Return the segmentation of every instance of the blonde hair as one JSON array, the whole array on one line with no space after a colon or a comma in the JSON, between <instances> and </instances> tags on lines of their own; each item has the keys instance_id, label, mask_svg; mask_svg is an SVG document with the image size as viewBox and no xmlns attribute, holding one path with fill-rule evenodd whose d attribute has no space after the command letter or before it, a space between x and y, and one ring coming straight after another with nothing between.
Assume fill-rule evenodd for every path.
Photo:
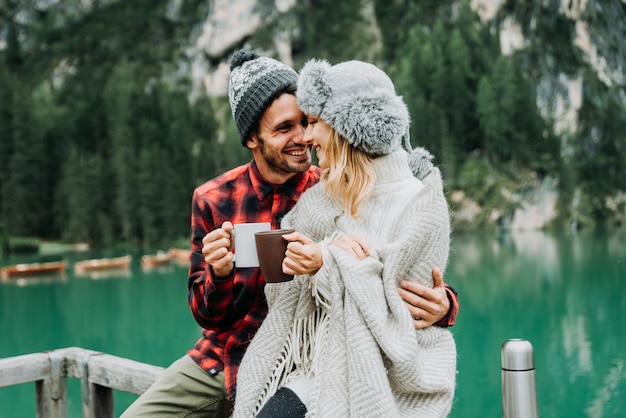
<instances>
[{"instance_id":1,"label":"blonde hair","mask_svg":"<svg viewBox=\"0 0 626 418\"><path fill-rule=\"evenodd\" d=\"M359 218L359 208L372 194L374 179L374 173L371 163L372 157L363 151L352 146L331 127L332 133L326 155L330 167L321 175L324 182L325 193L333 199L337 204L354 218Z\"/></svg>"}]
</instances>

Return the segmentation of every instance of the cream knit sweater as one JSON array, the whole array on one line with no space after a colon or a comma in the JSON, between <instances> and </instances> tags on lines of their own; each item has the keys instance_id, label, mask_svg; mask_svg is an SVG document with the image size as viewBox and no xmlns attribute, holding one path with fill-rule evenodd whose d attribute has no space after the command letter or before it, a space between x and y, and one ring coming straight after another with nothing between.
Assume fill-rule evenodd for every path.
<instances>
[{"instance_id":1,"label":"cream knit sweater","mask_svg":"<svg viewBox=\"0 0 626 418\"><path fill-rule=\"evenodd\" d=\"M365 206L361 221L350 219L325 195L321 183L308 190L283 221L283 225L292 227L321 244L324 250L324 266L315 276L298 276L291 282L266 285L265 289L270 309L267 317L251 343L240 367L234 417L253 417L268 398L294 375L314 374L315 380L307 417L445 417L450 411L454 393L456 370L456 348L451 333L446 329L435 327L415 331L408 309L397 292L399 280L411 279L432 287L431 269L436 265L443 269L447 262L450 230L448 209L439 172L435 167L423 180L423 189L407 167L404 150L376 159L376 188L371 203ZM366 237L377 253L364 260L358 260L328 242L344 233L357 233ZM317 284L324 288L324 298L316 291Z\"/></svg>"}]
</instances>

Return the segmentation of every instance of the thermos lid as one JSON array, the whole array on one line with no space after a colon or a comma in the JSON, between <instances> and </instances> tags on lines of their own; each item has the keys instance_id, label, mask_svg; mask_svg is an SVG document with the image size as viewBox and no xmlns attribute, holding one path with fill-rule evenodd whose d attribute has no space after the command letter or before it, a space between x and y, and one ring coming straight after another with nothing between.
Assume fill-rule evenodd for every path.
<instances>
[{"instance_id":1,"label":"thermos lid","mask_svg":"<svg viewBox=\"0 0 626 418\"><path fill-rule=\"evenodd\" d=\"M501 353L501 366L503 370L518 371L523 371L534 370L533 348L530 342L518 338L513 339L509 339L502 344Z\"/></svg>"}]
</instances>

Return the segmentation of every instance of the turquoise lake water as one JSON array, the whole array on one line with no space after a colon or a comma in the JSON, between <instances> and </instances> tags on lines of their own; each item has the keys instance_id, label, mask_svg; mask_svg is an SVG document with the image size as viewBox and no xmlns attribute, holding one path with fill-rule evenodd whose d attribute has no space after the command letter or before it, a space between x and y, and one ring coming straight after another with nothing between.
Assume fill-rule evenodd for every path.
<instances>
[{"instance_id":1,"label":"turquoise lake water","mask_svg":"<svg viewBox=\"0 0 626 418\"><path fill-rule=\"evenodd\" d=\"M533 232L506 234L489 233L453 236L453 247L445 278L460 294L461 309L457 323L452 329L457 343L458 355L457 391L451 417L502 417L500 351L502 343L511 338L524 338L533 345L539 413L540 417L626 417L626 232L622 230L612 232L584 231L573 234ZM65 254L70 266L65 277L51 277L47 281L0 282L0 358L72 346L82 347L165 367L183 355L197 340L200 331L189 313L186 301L187 268L176 265L148 272L141 271L138 253L134 255L131 274L106 277L76 277L70 263L87 256L83 254ZM0 418L35 417L34 383L0 389ZM69 417L80 417L80 381L69 378ZM120 414L135 398L131 395L115 391L116 414ZM23 260L0 260L2 265Z\"/></svg>"}]
</instances>

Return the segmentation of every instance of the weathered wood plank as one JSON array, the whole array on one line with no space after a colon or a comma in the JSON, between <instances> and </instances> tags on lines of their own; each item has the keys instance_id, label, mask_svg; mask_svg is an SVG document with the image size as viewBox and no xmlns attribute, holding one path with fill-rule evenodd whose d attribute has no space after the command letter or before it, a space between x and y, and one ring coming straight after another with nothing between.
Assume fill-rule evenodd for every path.
<instances>
[{"instance_id":1,"label":"weathered wood plank","mask_svg":"<svg viewBox=\"0 0 626 418\"><path fill-rule=\"evenodd\" d=\"M103 386L112 388L137 395L142 394L156 379L159 375L163 372L164 368L106 354L92 356L89 360L89 382Z\"/></svg>"},{"instance_id":2,"label":"weathered wood plank","mask_svg":"<svg viewBox=\"0 0 626 418\"><path fill-rule=\"evenodd\" d=\"M33 382L47 378L50 374L50 363L48 353L35 353L18 356L8 358L0 359L0 387L15 385L24 383Z\"/></svg>"}]
</instances>

